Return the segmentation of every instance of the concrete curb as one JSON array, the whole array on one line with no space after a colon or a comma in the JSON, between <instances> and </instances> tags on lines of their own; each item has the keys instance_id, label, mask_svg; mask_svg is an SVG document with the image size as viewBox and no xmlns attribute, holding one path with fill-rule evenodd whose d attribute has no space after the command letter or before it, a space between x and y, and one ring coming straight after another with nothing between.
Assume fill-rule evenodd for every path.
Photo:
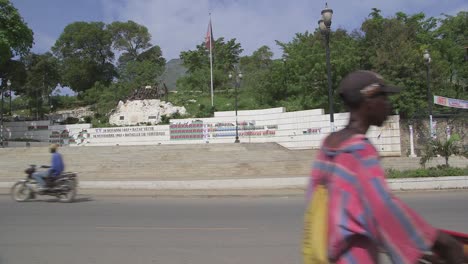
<instances>
[{"instance_id":1,"label":"concrete curb","mask_svg":"<svg viewBox=\"0 0 468 264\"><path fill-rule=\"evenodd\" d=\"M271 178L249 179L202 180L170 181L80 181L79 185L80 189L99 190L244 190L267 190L290 189L305 189L308 183L308 177L290 177L288 178ZM468 176L457 176L455 177L410 178L396 179L390 179L387 181L392 190L429 190L452 189L463 189L468 188ZM10 188L15 182L0 182L0 188Z\"/></svg>"},{"instance_id":2,"label":"concrete curb","mask_svg":"<svg viewBox=\"0 0 468 264\"><path fill-rule=\"evenodd\" d=\"M392 179L387 180L391 189L394 190L425 190L458 189L464 189L468 188L468 176L452 176L448 177L436 177L414 178Z\"/></svg>"}]
</instances>

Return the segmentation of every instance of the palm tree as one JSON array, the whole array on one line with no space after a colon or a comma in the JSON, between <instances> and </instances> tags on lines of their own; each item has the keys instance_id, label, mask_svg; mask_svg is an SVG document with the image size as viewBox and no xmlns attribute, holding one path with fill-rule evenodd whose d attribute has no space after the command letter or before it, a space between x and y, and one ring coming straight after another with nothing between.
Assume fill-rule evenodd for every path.
<instances>
[{"instance_id":1,"label":"palm tree","mask_svg":"<svg viewBox=\"0 0 468 264\"><path fill-rule=\"evenodd\" d=\"M423 154L420 160L420 163L424 168L426 163L436 156L439 155L445 158L445 164L448 168L449 164L449 159L451 155L459 156L463 156L468 158L468 151L464 150L458 143L460 140L460 136L457 134L453 134L449 139L444 142L438 139L431 140L426 146Z\"/></svg>"}]
</instances>

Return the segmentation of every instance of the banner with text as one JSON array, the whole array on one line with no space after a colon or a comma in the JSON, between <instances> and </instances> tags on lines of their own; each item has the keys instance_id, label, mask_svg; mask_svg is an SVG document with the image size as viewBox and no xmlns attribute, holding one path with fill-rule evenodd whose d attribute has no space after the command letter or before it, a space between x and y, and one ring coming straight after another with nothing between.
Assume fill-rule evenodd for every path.
<instances>
[{"instance_id":1,"label":"banner with text","mask_svg":"<svg viewBox=\"0 0 468 264\"><path fill-rule=\"evenodd\" d=\"M464 109L468 109L468 101L465 100L455 99L439 96L434 96L434 103L440 105L448 107L459 108Z\"/></svg>"}]
</instances>

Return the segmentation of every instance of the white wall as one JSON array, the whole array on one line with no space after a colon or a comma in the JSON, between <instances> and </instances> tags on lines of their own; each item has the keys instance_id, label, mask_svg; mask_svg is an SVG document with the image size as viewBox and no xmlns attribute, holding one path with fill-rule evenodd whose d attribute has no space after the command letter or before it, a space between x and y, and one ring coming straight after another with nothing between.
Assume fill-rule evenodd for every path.
<instances>
[{"instance_id":1,"label":"white wall","mask_svg":"<svg viewBox=\"0 0 468 264\"><path fill-rule=\"evenodd\" d=\"M137 145L160 144L194 144L217 143L234 143L236 122L235 111L228 112L216 112L214 118L186 119L174 119L170 121L170 125L89 129L87 137L83 140L82 145L94 146L107 145ZM319 148L321 142L330 131L329 120L329 115L325 115L323 109L318 109L293 112L285 112L285 108L275 108L262 110L238 111L238 130L240 141L244 143L276 142L290 149L308 149ZM391 116L382 128L372 127L367 135L383 156L401 156L399 120L399 116ZM346 125L349 117L349 113L336 113L335 118L335 125L339 130Z\"/></svg>"},{"instance_id":2,"label":"white wall","mask_svg":"<svg viewBox=\"0 0 468 264\"><path fill-rule=\"evenodd\" d=\"M5 122L5 128L4 135L7 140L12 140L20 138L24 138L36 140L43 142L57 143L67 145L71 142L73 144L74 139L70 140L73 136L77 134L84 129L87 129L91 127L91 124L58 125L50 125L50 121L21 121L19 122Z\"/></svg>"},{"instance_id":3,"label":"white wall","mask_svg":"<svg viewBox=\"0 0 468 264\"><path fill-rule=\"evenodd\" d=\"M4 137L8 140L16 139L21 138L25 138L43 141L48 141L49 137L49 129L50 121L20 121L18 122L5 122L4 125L5 129L4 130Z\"/></svg>"},{"instance_id":4,"label":"white wall","mask_svg":"<svg viewBox=\"0 0 468 264\"><path fill-rule=\"evenodd\" d=\"M262 109L252 110L242 110L238 111L238 116L249 115L257 115L255 116L269 114L282 113L286 112L285 108L283 107L279 107L277 108ZM218 117L235 116L235 111L223 111L221 112L216 112L214 113L214 117Z\"/></svg>"},{"instance_id":5,"label":"white wall","mask_svg":"<svg viewBox=\"0 0 468 264\"><path fill-rule=\"evenodd\" d=\"M5 123L6 130L5 135L7 139L22 138L28 138L74 146L136 145L181 144L230 143L234 142L236 131L236 119L234 111L216 112L214 118L188 119L172 119L169 125L102 128L91 128L91 124L63 125L56 126L49 125L49 121L25 122L17 122ZM324 114L323 109L319 109L291 112L285 112L285 108L274 108L257 110L239 111L237 116L239 138L242 143L276 142L290 149L310 149L319 148L321 142L330 132L329 115ZM401 156L399 116L391 116L382 128L372 127L367 135L383 156ZM349 117L349 113L338 113L334 115L336 128L341 129L346 125Z\"/></svg>"},{"instance_id":6,"label":"white wall","mask_svg":"<svg viewBox=\"0 0 468 264\"><path fill-rule=\"evenodd\" d=\"M87 136L87 130L91 128L91 124L74 124L70 125L57 125L49 126L49 143L57 143L63 145L77 145L82 144L83 139Z\"/></svg>"},{"instance_id":7,"label":"white wall","mask_svg":"<svg viewBox=\"0 0 468 264\"><path fill-rule=\"evenodd\" d=\"M102 128L95 128L87 129L87 133L81 145L90 146L98 146L121 145L148 145L167 144L171 143L169 135L169 125L160 125L158 126L142 126L124 127Z\"/></svg>"}]
</instances>

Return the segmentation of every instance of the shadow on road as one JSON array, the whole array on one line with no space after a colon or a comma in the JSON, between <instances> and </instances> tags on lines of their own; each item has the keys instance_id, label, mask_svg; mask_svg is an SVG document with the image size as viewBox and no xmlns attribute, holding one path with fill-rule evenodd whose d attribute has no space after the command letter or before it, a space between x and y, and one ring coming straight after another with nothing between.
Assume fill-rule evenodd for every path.
<instances>
[{"instance_id":1,"label":"shadow on road","mask_svg":"<svg viewBox=\"0 0 468 264\"><path fill-rule=\"evenodd\" d=\"M21 203L34 202L39 202L56 203L61 203L59 199L57 198L41 198L41 196L39 196L34 199L32 199ZM89 196L80 196L82 197L75 198L73 202L70 203L76 203L91 202L96 200L93 197Z\"/></svg>"},{"instance_id":2,"label":"shadow on road","mask_svg":"<svg viewBox=\"0 0 468 264\"><path fill-rule=\"evenodd\" d=\"M75 198L73 202L70 203L75 203L90 202L95 201L93 197L89 196L83 196L81 197ZM52 199L41 199L35 200L39 202L41 201L53 203L60 203L59 199L55 198L50 198Z\"/></svg>"},{"instance_id":3,"label":"shadow on road","mask_svg":"<svg viewBox=\"0 0 468 264\"><path fill-rule=\"evenodd\" d=\"M88 202L96 201L95 200L94 198L90 196L85 196L87 197L80 197L75 199L73 203L77 203Z\"/></svg>"}]
</instances>

